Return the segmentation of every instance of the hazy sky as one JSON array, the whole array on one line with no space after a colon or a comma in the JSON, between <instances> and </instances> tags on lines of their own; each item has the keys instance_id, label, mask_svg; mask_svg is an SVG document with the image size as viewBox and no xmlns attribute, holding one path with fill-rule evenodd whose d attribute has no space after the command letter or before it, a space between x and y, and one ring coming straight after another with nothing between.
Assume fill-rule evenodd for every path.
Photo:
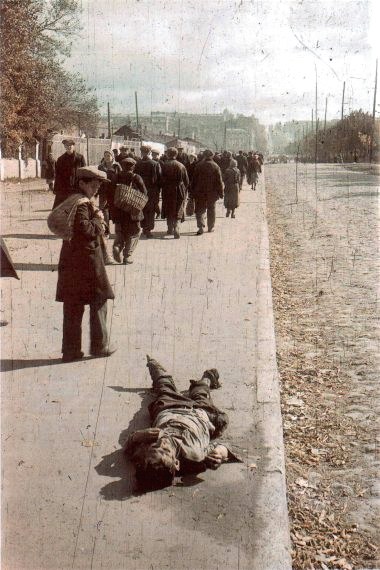
<instances>
[{"instance_id":1,"label":"hazy sky","mask_svg":"<svg viewBox=\"0 0 380 570\"><path fill-rule=\"evenodd\" d=\"M345 112L360 108L372 112L372 108L378 26L377 0L181 0L82 0L82 32L74 45L68 67L80 72L89 85L95 88L102 113L106 113L106 101L110 102L112 113L134 112L134 91L138 92L140 113L159 110L215 113L227 108L235 113L254 114L264 123L297 119L309 119L315 103L315 78L317 72L319 117L323 117L325 100L328 96L328 119L340 117L343 81L346 81Z\"/></svg>"}]
</instances>

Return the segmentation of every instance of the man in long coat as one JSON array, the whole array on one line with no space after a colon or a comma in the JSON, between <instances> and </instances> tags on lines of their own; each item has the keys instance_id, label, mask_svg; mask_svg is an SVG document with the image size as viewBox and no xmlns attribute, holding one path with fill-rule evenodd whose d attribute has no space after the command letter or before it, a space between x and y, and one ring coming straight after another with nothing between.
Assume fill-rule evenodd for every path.
<instances>
[{"instance_id":1,"label":"man in long coat","mask_svg":"<svg viewBox=\"0 0 380 570\"><path fill-rule=\"evenodd\" d=\"M256 153L249 152L248 155L247 181L251 186L252 190L256 190L256 186L258 181L259 175L261 172L261 165L258 154Z\"/></svg>"},{"instance_id":2,"label":"man in long coat","mask_svg":"<svg viewBox=\"0 0 380 570\"><path fill-rule=\"evenodd\" d=\"M101 182L106 181L106 173L99 171L94 165L77 170L78 182L77 193L89 199L85 203L81 203L77 208L74 221L73 236L70 241L63 241L58 267L58 279L56 301L63 302L63 322L62 361L69 362L83 358L81 347L81 326L85 305L90 305L90 353L94 356L108 356L113 352L108 345L108 337L106 324L107 312L107 299L114 299L114 294L108 279L104 263L103 253L100 240L105 231L103 214L90 200L98 192Z\"/></svg>"},{"instance_id":3,"label":"man in long coat","mask_svg":"<svg viewBox=\"0 0 380 570\"><path fill-rule=\"evenodd\" d=\"M246 156L244 155L242 150L239 150L239 154L236 158L237 164L237 166L240 172L241 177L240 180L240 190L242 187L242 185L244 181L244 177L246 176L248 164Z\"/></svg>"},{"instance_id":4,"label":"man in long coat","mask_svg":"<svg viewBox=\"0 0 380 570\"><path fill-rule=\"evenodd\" d=\"M137 161L134 171L137 174L141 177L145 185L148 195L148 201L143 210L143 214L144 218L141 223L144 235L148 238L152 237L151 233L154 228L155 222L155 215L159 202L161 182L161 167L158 161L149 158L149 154L152 149L148 146L141 146L141 159Z\"/></svg>"},{"instance_id":5,"label":"man in long coat","mask_svg":"<svg viewBox=\"0 0 380 570\"><path fill-rule=\"evenodd\" d=\"M84 167L86 163L83 155L75 151L75 141L71 139L66 139L62 141L65 147L65 153L60 156L57 160L55 170L55 178L54 189L55 199L53 209L61 203L74 191L76 184L76 177L78 168Z\"/></svg>"},{"instance_id":6,"label":"man in long coat","mask_svg":"<svg viewBox=\"0 0 380 570\"><path fill-rule=\"evenodd\" d=\"M168 235L174 235L175 240L180 238L179 222L183 220L187 195L187 191L189 184L189 179L185 166L176 160L177 156L177 148L171 147L166 152L168 160L162 164L162 207L161 218L167 219Z\"/></svg>"},{"instance_id":7,"label":"man in long coat","mask_svg":"<svg viewBox=\"0 0 380 570\"><path fill-rule=\"evenodd\" d=\"M198 229L197 235L201 235L204 233L206 210L207 212L207 224L209 233L214 230L216 216L215 209L216 202L219 198L223 198L223 184L221 170L219 166L213 161L213 152L210 150L204 150L204 159L197 164L194 170L192 185L192 195L195 200L195 211Z\"/></svg>"}]
</instances>

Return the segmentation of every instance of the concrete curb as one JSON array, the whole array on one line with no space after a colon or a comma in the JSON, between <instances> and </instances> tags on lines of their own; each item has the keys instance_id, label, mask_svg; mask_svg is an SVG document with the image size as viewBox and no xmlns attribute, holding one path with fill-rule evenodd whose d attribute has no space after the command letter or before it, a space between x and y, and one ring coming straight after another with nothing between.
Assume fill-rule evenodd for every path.
<instances>
[{"instance_id":1,"label":"concrete curb","mask_svg":"<svg viewBox=\"0 0 380 570\"><path fill-rule=\"evenodd\" d=\"M256 370L257 402L262 411L261 424L261 434L263 447L267 450L266 465L261 486L261 491L257 500L257 506L261 511L264 522L264 526L260 539L260 551L255 561L255 567L267 570L290 570L292 566L290 553L291 549L286 491L284 450L278 374L276 359L276 350L269 255L269 240L266 213L266 205L265 190L262 194L262 207L263 211L259 252L259 258L257 288L257 351L256 358L257 366Z\"/></svg>"}]
</instances>

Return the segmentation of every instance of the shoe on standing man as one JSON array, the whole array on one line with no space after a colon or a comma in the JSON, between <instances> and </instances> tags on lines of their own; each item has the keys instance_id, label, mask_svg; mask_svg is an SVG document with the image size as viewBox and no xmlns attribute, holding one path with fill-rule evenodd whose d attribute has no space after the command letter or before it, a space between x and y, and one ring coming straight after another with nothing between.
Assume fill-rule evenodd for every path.
<instances>
[{"instance_id":1,"label":"shoe on standing man","mask_svg":"<svg viewBox=\"0 0 380 570\"><path fill-rule=\"evenodd\" d=\"M207 212L207 224L209 233L214 231L216 215L215 208L216 202L219 198L223 198L223 181L220 167L213 161L213 152L210 150L204 150L204 159L198 162L194 170L192 185L192 194L195 200L195 211L198 229L197 235L201 235L204 233L206 212Z\"/></svg>"},{"instance_id":2,"label":"shoe on standing man","mask_svg":"<svg viewBox=\"0 0 380 570\"><path fill-rule=\"evenodd\" d=\"M83 354L81 347L81 331L82 321L85 305L90 305L90 353L94 356L108 356L113 352L108 345L108 337L106 324L107 312L107 300L115 297L108 279L105 267L101 242L105 229L104 217L101 211L97 209L91 200L98 191L101 183L107 180L105 173L98 170L97 166L90 166L77 169L77 185L76 192L81 200L77 207L73 225L73 235L70 241L63 240L58 267L58 279L56 301L63 302L63 339L62 344L63 362L69 362L82 358Z\"/></svg>"},{"instance_id":3,"label":"shoe on standing man","mask_svg":"<svg viewBox=\"0 0 380 570\"><path fill-rule=\"evenodd\" d=\"M148 195L148 201L143 210L143 214L144 218L141 223L143 234L148 238L152 237L151 233L155 225L155 215L159 199L161 183L161 168L159 162L154 160L149 157L152 148L148 146L141 146L141 159L137 161L134 172L141 177L145 185Z\"/></svg>"},{"instance_id":4,"label":"shoe on standing man","mask_svg":"<svg viewBox=\"0 0 380 570\"><path fill-rule=\"evenodd\" d=\"M75 141L72 139L64 139L62 142L65 148L65 153L60 156L57 160L55 170L55 179L54 188L55 200L53 206L53 210L61 203L72 193L75 191L77 170L82 167L86 166L86 162L82 154L75 152Z\"/></svg>"}]
</instances>

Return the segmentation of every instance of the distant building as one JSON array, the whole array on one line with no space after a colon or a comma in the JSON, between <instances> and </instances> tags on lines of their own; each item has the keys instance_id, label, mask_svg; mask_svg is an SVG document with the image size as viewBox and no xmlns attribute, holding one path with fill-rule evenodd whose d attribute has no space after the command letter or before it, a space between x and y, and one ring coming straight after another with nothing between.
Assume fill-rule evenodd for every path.
<instances>
[{"instance_id":1,"label":"distant building","mask_svg":"<svg viewBox=\"0 0 380 570\"><path fill-rule=\"evenodd\" d=\"M147 115L139 115L139 124L137 128L135 117L128 115L113 117L112 121L117 122L120 127L116 130L117 134L127 127L134 131L139 133L144 140L152 140L153 135L162 139L169 137L164 141L179 139L191 146L193 140L195 148L200 144L200 149L209 148L215 151L223 150L225 145L230 150L238 151L259 150L266 154L267 143L265 127L261 125L255 116L234 115L226 109L222 113L212 114L183 113L154 111Z\"/></svg>"}]
</instances>

